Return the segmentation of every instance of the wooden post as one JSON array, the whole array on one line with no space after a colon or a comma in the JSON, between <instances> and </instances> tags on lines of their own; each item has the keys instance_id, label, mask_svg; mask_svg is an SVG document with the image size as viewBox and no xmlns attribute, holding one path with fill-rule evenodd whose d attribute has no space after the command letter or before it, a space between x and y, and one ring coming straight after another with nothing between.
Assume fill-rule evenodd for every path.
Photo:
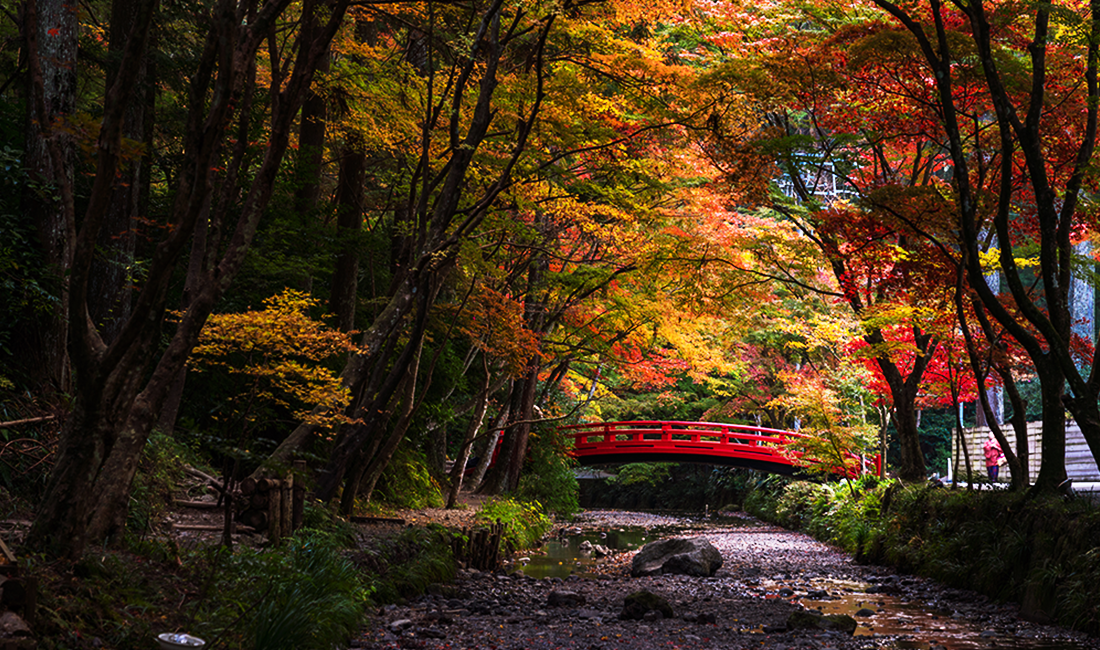
<instances>
[{"instance_id":1,"label":"wooden post","mask_svg":"<svg viewBox=\"0 0 1100 650\"><path fill-rule=\"evenodd\" d=\"M25 601L23 605L23 618L32 629L35 623L38 591L38 581L36 576L28 576L24 578L26 590Z\"/></svg>"},{"instance_id":2,"label":"wooden post","mask_svg":"<svg viewBox=\"0 0 1100 650\"><path fill-rule=\"evenodd\" d=\"M306 494L304 477L309 469L305 460L295 460L293 463L293 471L296 476L293 488L292 522L292 530L298 530L303 525L304 507L304 503Z\"/></svg>"},{"instance_id":3,"label":"wooden post","mask_svg":"<svg viewBox=\"0 0 1100 650\"><path fill-rule=\"evenodd\" d=\"M293 471L288 470L285 478L280 485L280 502L281 506L280 519L280 531L282 536L288 536L293 533L292 506L292 502L294 479Z\"/></svg>"},{"instance_id":4,"label":"wooden post","mask_svg":"<svg viewBox=\"0 0 1100 650\"><path fill-rule=\"evenodd\" d=\"M235 531L234 513L235 514L233 503L234 501L232 492L228 490L224 493L223 528L223 537L222 541L224 546L231 549L233 545L232 535Z\"/></svg>"},{"instance_id":5,"label":"wooden post","mask_svg":"<svg viewBox=\"0 0 1100 650\"><path fill-rule=\"evenodd\" d=\"M279 481L268 479L267 489L268 499L268 538L272 544L277 544L281 541L282 535L282 519L281 488Z\"/></svg>"}]
</instances>

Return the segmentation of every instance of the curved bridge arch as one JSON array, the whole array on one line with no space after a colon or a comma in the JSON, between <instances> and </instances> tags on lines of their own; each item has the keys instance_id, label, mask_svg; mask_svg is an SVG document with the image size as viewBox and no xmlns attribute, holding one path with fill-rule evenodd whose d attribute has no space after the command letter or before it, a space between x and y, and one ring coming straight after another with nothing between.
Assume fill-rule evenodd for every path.
<instances>
[{"instance_id":1,"label":"curved bridge arch","mask_svg":"<svg viewBox=\"0 0 1100 650\"><path fill-rule=\"evenodd\" d=\"M798 432L745 425L704 422L664 421L622 421L568 425L560 427L573 441L572 454L581 465L668 461L693 462L742 467L791 476L805 471L805 464L797 462L801 454L787 447L791 442L806 435ZM860 459L861 473L878 473L878 458Z\"/></svg>"}]
</instances>

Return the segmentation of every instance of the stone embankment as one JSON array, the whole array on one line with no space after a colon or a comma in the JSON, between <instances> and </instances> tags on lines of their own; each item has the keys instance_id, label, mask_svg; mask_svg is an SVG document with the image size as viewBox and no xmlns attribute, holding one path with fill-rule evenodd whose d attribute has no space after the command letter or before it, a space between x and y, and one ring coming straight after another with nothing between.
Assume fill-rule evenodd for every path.
<instances>
[{"instance_id":1,"label":"stone embankment","mask_svg":"<svg viewBox=\"0 0 1100 650\"><path fill-rule=\"evenodd\" d=\"M722 552L723 566L711 577L665 575L630 578L631 553L618 553L601 564L596 577L536 580L519 574L460 571L457 581L406 605L382 607L352 644L353 648L395 648L532 650L558 648L591 650L676 648L696 650L766 648L770 650L850 650L901 646L937 648L941 643L906 639L907 634L856 634L814 628L788 631L788 621L804 600L829 601L847 583L871 583L861 615L865 626L881 609L875 599L882 593L926 606L947 619L966 622L987 645L960 644L958 639L943 639L942 644L954 648L1003 646L1007 640L1017 647L1056 646L1066 648L1100 648L1097 640L1016 620L1013 609L991 603L983 597L966 591L948 589L918 578L892 575L887 569L857 565L848 556L800 534L750 520L735 526L718 524L680 534L703 536ZM591 531L638 525L655 527L683 522L634 513L587 513L575 525ZM663 597L671 607L671 617L651 610L639 620L622 617L625 598L642 589Z\"/></svg>"}]
</instances>

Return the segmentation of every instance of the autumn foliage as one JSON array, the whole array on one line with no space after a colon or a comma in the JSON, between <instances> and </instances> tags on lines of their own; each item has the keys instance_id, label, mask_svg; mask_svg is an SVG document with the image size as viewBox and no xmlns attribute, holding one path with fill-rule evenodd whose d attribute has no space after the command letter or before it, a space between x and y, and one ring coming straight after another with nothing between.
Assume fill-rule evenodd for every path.
<instances>
[{"instance_id":1,"label":"autumn foliage","mask_svg":"<svg viewBox=\"0 0 1100 650\"><path fill-rule=\"evenodd\" d=\"M264 310L212 315L205 327L189 361L189 368L200 373L223 373L236 391L224 397L227 407L214 418L247 429L256 425L259 418L270 414L272 407L286 409L286 416L299 420L307 419L329 430L350 421L343 412L350 400L350 392L331 368L331 362L355 350L350 334L332 329L308 314L319 302L300 292L287 290L266 300Z\"/></svg>"}]
</instances>

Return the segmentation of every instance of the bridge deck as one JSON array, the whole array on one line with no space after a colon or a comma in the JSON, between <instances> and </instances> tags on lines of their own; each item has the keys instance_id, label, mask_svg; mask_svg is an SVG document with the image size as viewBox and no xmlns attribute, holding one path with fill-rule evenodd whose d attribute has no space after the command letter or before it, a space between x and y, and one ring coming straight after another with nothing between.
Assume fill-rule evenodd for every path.
<instances>
[{"instance_id":1,"label":"bridge deck","mask_svg":"<svg viewBox=\"0 0 1100 650\"><path fill-rule=\"evenodd\" d=\"M745 467L773 473L792 475L805 470L810 463L801 461L801 453L789 444L805 435L797 432L745 425L703 422L661 421L625 421L569 425L561 427L573 440L573 455L581 465L588 465L664 461L697 462ZM863 472L877 471L877 459L859 460Z\"/></svg>"}]
</instances>

